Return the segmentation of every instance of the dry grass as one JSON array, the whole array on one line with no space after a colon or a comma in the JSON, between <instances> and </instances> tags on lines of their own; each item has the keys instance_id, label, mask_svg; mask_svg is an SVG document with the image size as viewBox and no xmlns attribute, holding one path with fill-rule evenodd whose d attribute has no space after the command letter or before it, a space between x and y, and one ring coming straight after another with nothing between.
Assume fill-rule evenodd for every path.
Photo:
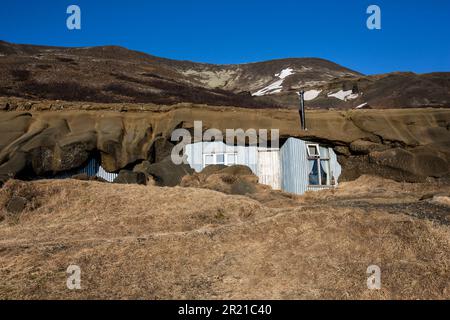
<instances>
[{"instance_id":1,"label":"dry grass","mask_svg":"<svg viewBox=\"0 0 450 320\"><path fill-rule=\"evenodd\" d=\"M33 189L38 207L27 207L14 224L5 220L0 223L0 298L6 299L127 298L169 299L226 298L315 299L446 299L450 298L450 226L401 214L392 214L378 208L336 205L325 198L321 202L309 195L297 206L269 207L253 199L196 188L163 188L65 180L25 183L10 181L0 191L0 197L9 197L22 188ZM71 264L80 265L82 272L82 289L74 292L66 288L66 267ZM380 265L382 272L382 289L371 291L366 288L366 268L372 264ZM396 196L400 202L402 198L413 199L408 192ZM352 192L354 200L364 194L364 190ZM388 184L384 197L389 198ZM344 185L341 192L349 192ZM384 196L379 192L378 201Z\"/></svg>"}]
</instances>

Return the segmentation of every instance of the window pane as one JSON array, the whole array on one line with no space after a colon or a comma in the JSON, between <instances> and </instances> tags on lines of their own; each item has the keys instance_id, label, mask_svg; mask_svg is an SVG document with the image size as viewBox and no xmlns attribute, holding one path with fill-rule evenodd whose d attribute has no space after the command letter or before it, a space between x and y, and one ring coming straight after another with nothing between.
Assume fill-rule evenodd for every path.
<instances>
[{"instance_id":1,"label":"window pane","mask_svg":"<svg viewBox=\"0 0 450 320\"><path fill-rule=\"evenodd\" d=\"M312 185L319 185L319 174L318 161L316 160L309 160L309 184Z\"/></svg>"},{"instance_id":2,"label":"window pane","mask_svg":"<svg viewBox=\"0 0 450 320\"><path fill-rule=\"evenodd\" d=\"M210 165L214 164L214 159L213 155L205 155L205 165Z\"/></svg>"},{"instance_id":3,"label":"window pane","mask_svg":"<svg viewBox=\"0 0 450 320\"><path fill-rule=\"evenodd\" d=\"M328 159L329 157L329 151L328 147L320 147L320 157L323 158Z\"/></svg>"},{"instance_id":4,"label":"window pane","mask_svg":"<svg viewBox=\"0 0 450 320\"><path fill-rule=\"evenodd\" d=\"M320 161L321 167L320 166L321 179L321 183L322 185L326 185L330 184L329 181L329 168L330 168L329 164L329 160L322 160Z\"/></svg>"},{"instance_id":5,"label":"window pane","mask_svg":"<svg viewBox=\"0 0 450 320\"><path fill-rule=\"evenodd\" d=\"M308 145L308 152L309 156L318 156L319 154L317 149L318 149L316 145Z\"/></svg>"},{"instance_id":6,"label":"window pane","mask_svg":"<svg viewBox=\"0 0 450 320\"><path fill-rule=\"evenodd\" d=\"M225 163L225 159L224 154L216 154L216 164L223 164Z\"/></svg>"}]
</instances>

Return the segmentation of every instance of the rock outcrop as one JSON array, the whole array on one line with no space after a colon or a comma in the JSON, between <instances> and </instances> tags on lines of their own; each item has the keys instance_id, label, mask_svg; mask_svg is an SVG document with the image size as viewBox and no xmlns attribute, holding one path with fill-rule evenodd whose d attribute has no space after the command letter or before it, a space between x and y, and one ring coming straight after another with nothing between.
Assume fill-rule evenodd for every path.
<instances>
[{"instance_id":1,"label":"rock outcrop","mask_svg":"<svg viewBox=\"0 0 450 320\"><path fill-rule=\"evenodd\" d=\"M100 153L102 166L108 171L115 172L148 159L149 163L160 162L168 156L175 142L170 142L173 129L182 128L193 131L195 121L202 121L203 129L216 128L224 132L228 128L239 129L279 129L281 140L292 137L319 142L334 148L343 167L342 180L352 180L363 174L374 174L398 180L422 181L429 177L439 178L448 177L450 164L450 109L366 110L340 111L307 111L307 131L300 131L297 110L278 110L211 107L192 105L180 105L172 107L158 107L151 105L134 105L133 112L104 111L103 105L93 105L94 111L84 111L79 103L69 103L68 109L56 112L42 111L0 111L0 180L32 172L39 175L57 173L82 166L93 153ZM145 112L138 112L139 108L145 109ZM38 102L42 107L44 102Z\"/></svg>"},{"instance_id":2,"label":"rock outcrop","mask_svg":"<svg viewBox=\"0 0 450 320\"><path fill-rule=\"evenodd\" d=\"M181 181L184 176L192 174L194 171L190 166L186 164L176 165L172 162L170 156L169 156L161 161L155 163L151 163L146 160L139 164L134 167L133 171L137 173L141 173L148 177L152 178L156 185L161 186L165 186L172 187L180 184Z\"/></svg>"},{"instance_id":3,"label":"rock outcrop","mask_svg":"<svg viewBox=\"0 0 450 320\"><path fill-rule=\"evenodd\" d=\"M146 185L147 181L147 178L144 173L140 172L135 172L127 170L121 170L118 175L116 179L114 179L114 183L127 184L135 184Z\"/></svg>"}]
</instances>

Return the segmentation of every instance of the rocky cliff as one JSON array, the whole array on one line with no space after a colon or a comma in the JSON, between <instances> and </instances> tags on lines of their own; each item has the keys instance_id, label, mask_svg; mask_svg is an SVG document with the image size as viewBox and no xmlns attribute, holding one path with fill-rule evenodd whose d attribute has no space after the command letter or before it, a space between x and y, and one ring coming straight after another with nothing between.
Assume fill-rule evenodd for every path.
<instances>
[{"instance_id":1,"label":"rocky cliff","mask_svg":"<svg viewBox=\"0 0 450 320\"><path fill-rule=\"evenodd\" d=\"M144 105L89 105L89 110L83 110L82 104L53 101L33 103L16 100L13 111L5 111L7 104L1 104L4 111L0 111L0 175L4 178L18 176L53 174L82 166L92 154L99 154L104 168L110 172L132 166L144 160L157 163L170 153L173 144L170 140L172 131L177 128L192 130L194 121L199 120L203 121L203 129L214 128L223 130L230 128L279 129L281 138L294 137L320 142L334 148L344 169L341 180L352 180L365 173L369 173L404 181L422 181L428 178L448 178L450 165L450 109L319 111L307 111L307 131L299 130L299 117L297 111L282 109L253 109L191 105L164 106Z\"/></svg>"}]
</instances>

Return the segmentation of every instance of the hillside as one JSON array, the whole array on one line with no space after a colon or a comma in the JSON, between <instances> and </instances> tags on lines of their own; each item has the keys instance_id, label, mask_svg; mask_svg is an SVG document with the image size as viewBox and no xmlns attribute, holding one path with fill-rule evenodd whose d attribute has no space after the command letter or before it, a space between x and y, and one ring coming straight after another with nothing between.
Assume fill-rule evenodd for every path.
<instances>
[{"instance_id":1,"label":"hillside","mask_svg":"<svg viewBox=\"0 0 450 320\"><path fill-rule=\"evenodd\" d=\"M307 105L311 108L329 108L350 109L366 103L374 108L435 107L450 107L450 73L440 73L419 75L411 73L399 73L375 76L366 76L326 60L314 58L293 58L234 65L217 65L165 59L115 46L70 48L22 45L0 42L0 95L8 97L113 103L153 103L170 105L183 102L225 106L268 108L281 107L296 108L298 104L297 90L303 89L307 91Z\"/></svg>"}]
</instances>

